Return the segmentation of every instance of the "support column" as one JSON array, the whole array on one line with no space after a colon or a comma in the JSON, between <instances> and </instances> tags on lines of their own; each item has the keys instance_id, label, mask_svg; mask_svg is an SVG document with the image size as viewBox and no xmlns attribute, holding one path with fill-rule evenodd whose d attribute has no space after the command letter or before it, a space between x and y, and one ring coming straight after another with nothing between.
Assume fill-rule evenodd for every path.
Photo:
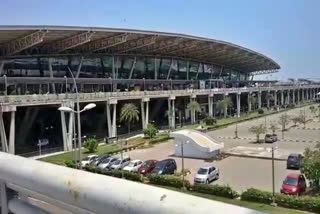
<instances>
[{"instance_id":1,"label":"support column","mask_svg":"<svg viewBox=\"0 0 320 214\"><path fill-rule=\"evenodd\" d=\"M248 105L248 112L251 112L252 108L252 106L251 99L252 95L250 91L248 94L248 101L247 99Z\"/></svg>"},{"instance_id":2,"label":"support column","mask_svg":"<svg viewBox=\"0 0 320 214\"><path fill-rule=\"evenodd\" d=\"M142 129L145 130L147 126L146 127L145 118L145 114L144 103L142 99L141 102L141 113L142 125Z\"/></svg>"},{"instance_id":3,"label":"support column","mask_svg":"<svg viewBox=\"0 0 320 214\"><path fill-rule=\"evenodd\" d=\"M191 122L193 125L196 121L195 120L195 111L193 110L191 110ZM190 102L195 101L196 97L196 95L191 95L190 100Z\"/></svg>"},{"instance_id":4,"label":"support column","mask_svg":"<svg viewBox=\"0 0 320 214\"><path fill-rule=\"evenodd\" d=\"M266 99L267 97L267 107L269 110L270 106L270 91L268 91L267 94Z\"/></svg>"},{"instance_id":5,"label":"support column","mask_svg":"<svg viewBox=\"0 0 320 214\"><path fill-rule=\"evenodd\" d=\"M0 64L0 76L4 75L3 74L4 67L5 63L5 61L1 61Z\"/></svg>"},{"instance_id":6,"label":"support column","mask_svg":"<svg viewBox=\"0 0 320 214\"><path fill-rule=\"evenodd\" d=\"M295 104L296 104L295 95L296 91L295 93L295 89L293 89L292 92L293 92L292 95L292 103Z\"/></svg>"},{"instance_id":7,"label":"support column","mask_svg":"<svg viewBox=\"0 0 320 214\"><path fill-rule=\"evenodd\" d=\"M64 111L60 111L61 120L62 134L63 141L64 151L67 151L67 143L68 145L67 140L68 142L67 137L67 131L66 126L65 113Z\"/></svg>"},{"instance_id":8,"label":"support column","mask_svg":"<svg viewBox=\"0 0 320 214\"><path fill-rule=\"evenodd\" d=\"M241 92L239 92L236 94L237 106L237 117L240 117L241 111Z\"/></svg>"},{"instance_id":9,"label":"support column","mask_svg":"<svg viewBox=\"0 0 320 214\"><path fill-rule=\"evenodd\" d=\"M308 103L309 99L309 89L306 89L306 100Z\"/></svg>"},{"instance_id":10,"label":"support column","mask_svg":"<svg viewBox=\"0 0 320 214\"><path fill-rule=\"evenodd\" d=\"M290 104L290 90L288 88L287 93L287 104Z\"/></svg>"},{"instance_id":11,"label":"support column","mask_svg":"<svg viewBox=\"0 0 320 214\"><path fill-rule=\"evenodd\" d=\"M172 112L171 105L170 96L168 99L168 114L167 112L168 120L168 124L170 130L172 127Z\"/></svg>"},{"instance_id":12,"label":"support column","mask_svg":"<svg viewBox=\"0 0 320 214\"><path fill-rule=\"evenodd\" d=\"M158 76L158 72L157 68L156 57L154 60L154 79L157 80Z\"/></svg>"},{"instance_id":13,"label":"support column","mask_svg":"<svg viewBox=\"0 0 320 214\"><path fill-rule=\"evenodd\" d=\"M258 108L261 109L262 108L261 97L262 93L260 90L258 93Z\"/></svg>"},{"instance_id":14,"label":"support column","mask_svg":"<svg viewBox=\"0 0 320 214\"><path fill-rule=\"evenodd\" d=\"M11 154L15 154L15 111L12 111L11 114L10 128L9 141L9 153Z\"/></svg>"},{"instance_id":15,"label":"support column","mask_svg":"<svg viewBox=\"0 0 320 214\"><path fill-rule=\"evenodd\" d=\"M141 101L141 111L142 121L142 125L143 129L146 129L149 123L149 104L150 98L143 98Z\"/></svg>"},{"instance_id":16,"label":"support column","mask_svg":"<svg viewBox=\"0 0 320 214\"><path fill-rule=\"evenodd\" d=\"M300 89L297 89L297 104L300 105Z\"/></svg>"},{"instance_id":17,"label":"support column","mask_svg":"<svg viewBox=\"0 0 320 214\"><path fill-rule=\"evenodd\" d=\"M71 112L70 111L69 116L68 130L67 135L67 143L65 152L66 151L71 151L72 149L73 136L74 130L73 131L74 127L74 114L75 113Z\"/></svg>"},{"instance_id":18,"label":"support column","mask_svg":"<svg viewBox=\"0 0 320 214\"><path fill-rule=\"evenodd\" d=\"M281 95L281 106L285 105L284 104L284 94L283 90L280 91Z\"/></svg>"},{"instance_id":19,"label":"support column","mask_svg":"<svg viewBox=\"0 0 320 214\"><path fill-rule=\"evenodd\" d=\"M116 110L117 100L115 99L110 99L109 101L108 99L106 106L107 114L107 118L108 130L109 138L116 137L117 135L116 118ZM111 107L112 109L112 118L111 115Z\"/></svg>"},{"instance_id":20,"label":"support column","mask_svg":"<svg viewBox=\"0 0 320 214\"><path fill-rule=\"evenodd\" d=\"M306 90L302 89L302 94L301 92L302 96L302 101L304 104L305 100L305 91Z\"/></svg>"},{"instance_id":21,"label":"support column","mask_svg":"<svg viewBox=\"0 0 320 214\"><path fill-rule=\"evenodd\" d=\"M116 121L116 104L113 104L113 112L112 127L112 136L115 137L117 136L117 132Z\"/></svg>"},{"instance_id":22,"label":"support column","mask_svg":"<svg viewBox=\"0 0 320 214\"><path fill-rule=\"evenodd\" d=\"M7 139L5 131L4 123L3 118L3 112L1 112L0 115L0 132L2 147L2 151L4 152L8 152L8 148Z\"/></svg>"},{"instance_id":23,"label":"support column","mask_svg":"<svg viewBox=\"0 0 320 214\"><path fill-rule=\"evenodd\" d=\"M274 106L277 106L278 104L277 90L275 90L274 93Z\"/></svg>"},{"instance_id":24,"label":"support column","mask_svg":"<svg viewBox=\"0 0 320 214\"><path fill-rule=\"evenodd\" d=\"M209 94L208 99L208 109L209 117L213 117L213 100L214 94Z\"/></svg>"},{"instance_id":25,"label":"support column","mask_svg":"<svg viewBox=\"0 0 320 214\"><path fill-rule=\"evenodd\" d=\"M172 102L171 100L172 103L172 126L175 130L175 97L170 99L172 99Z\"/></svg>"}]
</instances>

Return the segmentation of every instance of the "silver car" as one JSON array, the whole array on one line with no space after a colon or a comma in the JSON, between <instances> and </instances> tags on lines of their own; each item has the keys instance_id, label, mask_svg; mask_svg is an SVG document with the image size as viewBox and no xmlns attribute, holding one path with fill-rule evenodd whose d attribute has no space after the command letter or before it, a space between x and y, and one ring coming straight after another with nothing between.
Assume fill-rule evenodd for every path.
<instances>
[{"instance_id":1,"label":"silver car","mask_svg":"<svg viewBox=\"0 0 320 214\"><path fill-rule=\"evenodd\" d=\"M209 184L211 181L219 179L219 169L213 166L208 166L206 167L201 167L198 171L194 179L194 183L202 183Z\"/></svg>"},{"instance_id":2,"label":"silver car","mask_svg":"<svg viewBox=\"0 0 320 214\"><path fill-rule=\"evenodd\" d=\"M115 169L120 170L122 169L129 164L131 159L129 158L131 157L127 157L123 158L123 160L119 159L117 161L113 162L113 163L110 168L111 169Z\"/></svg>"}]
</instances>

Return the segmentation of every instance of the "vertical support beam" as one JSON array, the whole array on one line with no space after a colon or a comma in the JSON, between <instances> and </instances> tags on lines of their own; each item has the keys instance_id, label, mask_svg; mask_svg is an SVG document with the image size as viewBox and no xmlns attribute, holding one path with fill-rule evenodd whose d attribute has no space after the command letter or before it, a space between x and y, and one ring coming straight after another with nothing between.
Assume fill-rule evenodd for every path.
<instances>
[{"instance_id":1,"label":"vertical support beam","mask_svg":"<svg viewBox=\"0 0 320 214\"><path fill-rule=\"evenodd\" d=\"M228 117L227 116L227 109L228 111L227 106L225 106L224 109L224 118ZM224 94L223 99L225 100L227 98L228 94L226 94L228 93Z\"/></svg>"},{"instance_id":2,"label":"vertical support beam","mask_svg":"<svg viewBox=\"0 0 320 214\"><path fill-rule=\"evenodd\" d=\"M306 102L305 101L305 90L303 88L301 91L302 99L302 103Z\"/></svg>"},{"instance_id":3,"label":"vertical support beam","mask_svg":"<svg viewBox=\"0 0 320 214\"><path fill-rule=\"evenodd\" d=\"M171 59L171 61L169 69L167 75L167 80L169 80L171 72L173 65L173 59Z\"/></svg>"},{"instance_id":4,"label":"vertical support beam","mask_svg":"<svg viewBox=\"0 0 320 214\"><path fill-rule=\"evenodd\" d=\"M113 130L112 131L112 136L115 137L117 136L117 132L116 121L116 104L117 106L116 102L114 105L113 103L113 113L112 126Z\"/></svg>"},{"instance_id":5,"label":"vertical support beam","mask_svg":"<svg viewBox=\"0 0 320 214\"><path fill-rule=\"evenodd\" d=\"M66 151L71 151L72 149L73 136L73 132L74 124L73 125L74 118L74 114L75 113L71 112L70 111L69 116L68 131L67 136L67 140Z\"/></svg>"},{"instance_id":6,"label":"vertical support beam","mask_svg":"<svg viewBox=\"0 0 320 214\"><path fill-rule=\"evenodd\" d=\"M274 106L277 106L278 104L277 90L275 90L274 93Z\"/></svg>"},{"instance_id":7,"label":"vertical support beam","mask_svg":"<svg viewBox=\"0 0 320 214\"><path fill-rule=\"evenodd\" d=\"M170 96L168 99L168 114L167 112L168 120L168 124L170 130L172 127L172 114L171 105Z\"/></svg>"},{"instance_id":8,"label":"vertical support beam","mask_svg":"<svg viewBox=\"0 0 320 214\"><path fill-rule=\"evenodd\" d=\"M300 103L300 89L297 89L297 102L299 106Z\"/></svg>"},{"instance_id":9,"label":"vertical support beam","mask_svg":"<svg viewBox=\"0 0 320 214\"><path fill-rule=\"evenodd\" d=\"M62 134L63 141L64 151L67 151L67 131L66 126L65 113L64 111L60 111L61 118Z\"/></svg>"},{"instance_id":10,"label":"vertical support beam","mask_svg":"<svg viewBox=\"0 0 320 214\"><path fill-rule=\"evenodd\" d=\"M146 101L146 122L145 120L146 128L148 126L149 122L149 101Z\"/></svg>"},{"instance_id":11,"label":"vertical support beam","mask_svg":"<svg viewBox=\"0 0 320 214\"><path fill-rule=\"evenodd\" d=\"M156 81L158 77L157 66L157 61L155 56L154 61L154 78Z\"/></svg>"},{"instance_id":12,"label":"vertical support beam","mask_svg":"<svg viewBox=\"0 0 320 214\"><path fill-rule=\"evenodd\" d=\"M142 125L142 129L145 130L146 129L145 116L144 102L142 98L141 103L141 113Z\"/></svg>"},{"instance_id":13,"label":"vertical support beam","mask_svg":"<svg viewBox=\"0 0 320 214\"><path fill-rule=\"evenodd\" d=\"M309 101L309 89L307 87L306 92L306 100Z\"/></svg>"},{"instance_id":14,"label":"vertical support beam","mask_svg":"<svg viewBox=\"0 0 320 214\"><path fill-rule=\"evenodd\" d=\"M252 95L250 91L248 94L247 102L248 106L248 112L251 112L252 110L252 106L251 99Z\"/></svg>"},{"instance_id":15,"label":"vertical support beam","mask_svg":"<svg viewBox=\"0 0 320 214\"><path fill-rule=\"evenodd\" d=\"M0 76L2 76L5 63L5 61L1 61L0 64Z\"/></svg>"},{"instance_id":16,"label":"vertical support beam","mask_svg":"<svg viewBox=\"0 0 320 214\"><path fill-rule=\"evenodd\" d=\"M175 128L175 98L172 98L172 102L171 100L172 104L172 126L174 130Z\"/></svg>"},{"instance_id":17,"label":"vertical support beam","mask_svg":"<svg viewBox=\"0 0 320 214\"><path fill-rule=\"evenodd\" d=\"M241 111L241 92L239 92L236 94L237 108L237 117L240 117Z\"/></svg>"},{"instance_id":18,"label":"vertical support beam","mask_svg":"<svg viewBox=\"0 0 320 214\"><path fill-rule=\"evenodd\" d=\"M135 57L130 71L129 78L130 79L132 79L132 76L135 68L136 62L136 57Z\"/></svg>"},{"instance_id":19,"label":"vertical support beam","mask_svg":"<svg viewBox=\"0 0 320 214\"><path fill-rule=\"evenodd\" d=\"M295 95L296 92L294 88L292 91L292 103L295 104L296 104Z\"/></svg>"},{"instance_id":20,"label":"vertical support beam","mask_svg":"<svg viewBox=\"0 0 320 214\"><path fill-rule=\"evenodd\" d=\"M261 97L262 93L260 90L258 93L258 108L261 109L262 107Z\"/></svg>"},{"instance_id":21,"label":"vertical support beam","mask_svg":"<svg viewBox=\"0 0 320 214\"><path fill-rule=\"evenodd\" d=\"M52 63L52 58L49 58L48 61L48 65L50 74L50 78L53 78L53 74ZM55 93L56 93L55 88L55 84L54 83L50 84L52 85L52 92Z\"/></svg>"},{"instance_id":22,"label":"vertical support beam","mask_svg":"<svg viewBox=\"0 0 320 214\"><path fill-rule=\"evenodd\" d=\"M15 111L12 111L11 114L10 126L9 143L9 153L11 154L15 154Z\"/></svg>"},{"instance_id":23,"label":"vertical support beam","mask_svg":"<svg viewBox=\"0 0 320 214\"><path fill-rule=\"evenodd\" d=\"M213 98L214 94L209 94L208 99L208 109L209 117L213 117Z\"/></svg>"},{"instance_id":24,"label":"vertical support beam","mask_svg":"<svg viewBox=\"0 0 320 214\"><path fill-rule=\"evenodd\" d=\"M111 120L110 107L111 107L109 102L106 102L106 106L107 120L108 132L108 136L109 138L112 137L112 129Z\"/></svg>"},{"instance_id":25,"label":"vertical support beam","mask_svg":"<svg viewBox=\"0 0 320 214\"><path fill-rule=\"evenodd\" d=\"M267 107L269 110L270 106L270 91L268 91L267 94L266 99L267 97Z\"/></svg>"},{"instance_id":26,"label":"vertical support beam","mask_svg":"<svg viewBox=\"0 0 320 214\"><path fill-rule=\"evenodd\" d=\"M281 95L281 106L285 105L284 104L284 94L283 90L280 91Z\"/></svg>"},{"instance_id":27,"label":"vertical support beam","mask_svg":"<svg viewBox=\"0 0 320 214\"><path fill-rule=\"evenodd\" d=\"M288 88L287 93L287 104L290 104L290 90Z\"/></svg>"},{"instance_id":28,"label":"vertical support beam","mask_svg":"<svg viewBox=\"0 0 320 214\"><path fill-rule=\"evenodd\" d=\"M8 152L8 148L7 139L5 131L4 123L3 118L3 112L1 112L0 115L0 134L2 146L2 151L4 152Z\"/></svg>"}]
</instances>

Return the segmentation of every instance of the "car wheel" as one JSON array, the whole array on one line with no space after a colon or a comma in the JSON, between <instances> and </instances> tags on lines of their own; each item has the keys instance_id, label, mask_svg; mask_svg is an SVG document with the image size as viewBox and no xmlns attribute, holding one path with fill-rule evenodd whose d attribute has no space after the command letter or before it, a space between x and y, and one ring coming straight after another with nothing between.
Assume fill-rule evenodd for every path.
<instances>
[{"instance_id":1,"label":"car wheel","mask_svg":"<svg viewBox=\"0 0 320 214\"><path fill-rule=\"evenodd\" d=\"M209 179L207 179L205 183L205 184L209 184Z\"/></svg>"},{"instance_id":2,"label":"car wheel","mask_svg":"<svg viewBox=\"0 0 320 214\"><path fill-rule=\"evenodd\" d=\"M219 174L217 174L215 179L218 180L219 178Z\"/></svg>"}]
</instances>

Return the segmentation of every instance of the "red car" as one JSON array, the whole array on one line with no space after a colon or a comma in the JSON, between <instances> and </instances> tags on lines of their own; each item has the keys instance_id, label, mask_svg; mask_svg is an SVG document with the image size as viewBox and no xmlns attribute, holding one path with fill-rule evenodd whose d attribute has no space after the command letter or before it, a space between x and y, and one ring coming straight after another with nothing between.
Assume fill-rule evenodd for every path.
<instances>
[{"instance_id":1,"label":"red car","mask_svg":"<svg viewBox=\"0 0 320 214\"><path fill-rule=\"evenodd\" d=\"M282 188L281 188L280 192L284 194L293 195L301 195L302 193L306 191L306 182L305 178L302 174L298 173L290 173L283 182Z\"/></svg>"},{"instance_id":2,"label":"red car","mask_svg":"<svg viewBox=\"0 0 320 214\"><path fill-rule=\"evenodd\" d=\"M155 166L158 161L154 160L147 160L147 162L146 160L138 170L138 174L139 173L143 175L145 175L151 173L151 172L155 167Z\"/></svg>"}]
</instances>

